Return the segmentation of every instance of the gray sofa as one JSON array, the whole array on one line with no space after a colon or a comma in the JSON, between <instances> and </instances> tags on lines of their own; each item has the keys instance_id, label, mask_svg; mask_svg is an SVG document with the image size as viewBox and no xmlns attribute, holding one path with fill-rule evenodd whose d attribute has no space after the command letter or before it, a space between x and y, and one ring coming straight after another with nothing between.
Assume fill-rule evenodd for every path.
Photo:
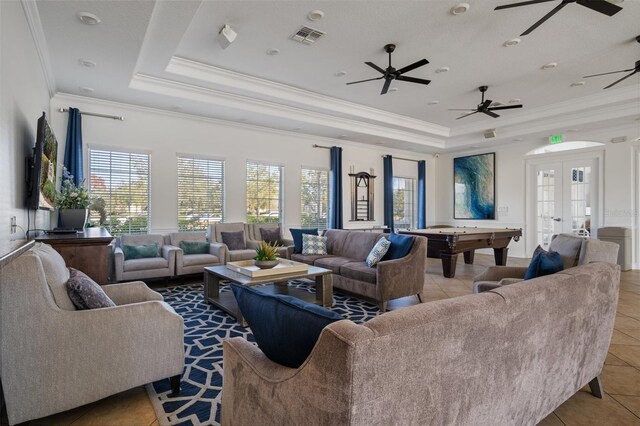
<instances>
[{"instance_id":1,"label":"gray sofa","mask_svg":"<svg viewBox=\"0 0 640 426\"><path fill-rule=\"evenodd\" d=\"M116 239L116 244L114 250L115 282L147 279L152 278L167 277L171 277L175 275L176 261L176 248L165 243L163 236L158 234L145 234L141 235L124 235ZM152 258L136 259L125 260L123 246L128 245L135 245L152 244L157 243L159 247L159 251L157 256Z\"/></svg>"},{"instance_id":2,"label":"gray sofa","mask_svg":"<svg viewBox=\"0 0 640 426\"><path fill-rule=\"evenodd\" d=\"M367 266L365 259L375 244L384 234L357 231L339 230L327 230L324 234L327 238L327 256L292 254L290 259L332 270L333 286L377 301L382 312L386 311L388 301L397 298L416 295L421 301L425 275L427 239L423 237L412 237L414 241L411 249L408 255L400 259L389 260L380 262L373 268Z\"/></svg>"},{"instance_id":3,"label":"gray sofa","mask_svg":"<svg viewBox=\"0 0 640 426\"><path fill-rule=\"evenodd\" d=\"M492 425L496 426L531 425L538 423L585 385L590 384L595 395L602 393L598 377L602 369L612 335L618 297L620 273L618 266L606 263L591 263L554 274L482 293L422 304L386 313L360 326L348 320L335 322L324 329L307 360L297 369L282 366L271 361L253 344L240 337L225 340L223 354L224 376L222 398L222 425L262 425L301 424L326 425Z\"/></svg>"}]
</instances>

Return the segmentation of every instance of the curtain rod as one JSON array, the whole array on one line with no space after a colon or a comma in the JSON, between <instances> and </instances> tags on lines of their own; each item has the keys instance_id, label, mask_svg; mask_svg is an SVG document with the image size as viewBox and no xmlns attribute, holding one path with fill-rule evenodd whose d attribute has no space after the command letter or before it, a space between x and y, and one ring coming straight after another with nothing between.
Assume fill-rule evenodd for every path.
<instances>
[{"instance_id":1,"label":"curtain rod","mask_svg":"<svg viewBox=\"0 0 640 426\"><path fill-rule=\"evenodd\" d=\"M112 119L115 120L124 121L125 118L122 116L116 116L103 114L86 112L80 111L81 116L82 115L86 115L99 117ZM63 112L67 112L70 110L67 108L59 108L58 111L62 113Z\"/></svg>"},{"instance_id":2,"label":"curtain rod","mask_svg":"<svg viewBox=\"0 0 640 426\"><path fill-rule=\"evenodd\" d=\"M392 155L392 159L402 160L406 161L415 162L419 162L420 160L411 159L399 157L393 157ZM387 157L383 155L382 158L383 158Z\"/></svg>"},{"instance_id":3,"label":"curtain rod","mask_svg":"<svg viewBox=\"0 0 640 426\"><path fill-rule=\"evenodd\" d=\"M330 149L333 147L328 146L324 146L316 144L313 144L312 147L315 148Z\"/></svg>"}]
</instances>

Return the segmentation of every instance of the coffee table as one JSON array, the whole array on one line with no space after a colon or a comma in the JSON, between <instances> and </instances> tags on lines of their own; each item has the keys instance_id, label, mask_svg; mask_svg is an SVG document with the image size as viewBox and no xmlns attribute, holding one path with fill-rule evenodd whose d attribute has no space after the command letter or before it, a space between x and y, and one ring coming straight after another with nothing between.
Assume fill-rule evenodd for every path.
<instances>
[{"instance_id":1,"label":"coffee table","mask_svg":"<svg viewBox=\"0 0 640 426\"><path fill-rule=\"evenodd\" d=\"M307 272L301 272L253 278L231 270L224 266L204 267L204 293L205 301L221 309L236 318L241 325L246 327L247 325L237 304L235 297L232 292L219 292L220 280L227 280L240 285L256 286L262 284L273 283L273 285L263 286L259 290L273 294L287 294L309 302L313 302L325 307L331 307L333 303L332 286L332 271L324 268L309 266ZM302 278L315 279L315 298L313 294L287 285L288 281Z\"/></svg>"}]
</instances>

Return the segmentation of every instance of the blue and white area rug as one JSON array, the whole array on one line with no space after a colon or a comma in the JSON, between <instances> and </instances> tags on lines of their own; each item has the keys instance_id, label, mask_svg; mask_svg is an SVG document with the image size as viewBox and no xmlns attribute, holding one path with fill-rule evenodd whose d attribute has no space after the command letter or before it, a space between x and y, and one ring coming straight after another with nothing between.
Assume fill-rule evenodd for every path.
<instances>
[{"instance_id":1,"label":"blue and white area rug","mask_svg":"<svg viewBox=\"0 0 640 426\"><path fill-rule=\"evenodd\" d=\"M203 295L203 284L198 285L180 286L158 290L169 304L184 318L185 332L185 370L183 374L180 395L174 398L169 397L170 387L168 379L147 385L147 390L161 426L219 425L221 412L223 339L239 336L254 342L250 329L241 327L233 317L205 302ZM378 315L379 311L376 305L334 291L334 303L332 310L357 323L363 323ZM291 281L290 285L314 293L314 287L311 281ZM227 285L221 287L221 291L231 291Z\"/></svg>"}]
</instances>

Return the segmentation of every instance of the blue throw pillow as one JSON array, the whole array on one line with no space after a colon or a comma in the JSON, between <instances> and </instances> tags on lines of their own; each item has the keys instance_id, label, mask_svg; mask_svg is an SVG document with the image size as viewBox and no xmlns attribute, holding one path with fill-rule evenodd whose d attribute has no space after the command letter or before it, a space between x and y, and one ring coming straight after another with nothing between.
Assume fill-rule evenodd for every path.
<instances>
[{"instance_id":1,"label":"blue throw pillow","mask_svg":"<svg viewBox=\"0 0 640 426\"><path fill-rule=\"evenodd\" d=\"M383 261L397 259L404 257L409 253L412 247L414 241L414 237L410 236L391 233L388 237L390 244L389 248L382 260Z\"/></svg>"},{"instance_id":2,"label":"blue throw pillow","mask_svg":"<svg viewBox=\"0 0 640 426\"><path fill-rule=\"evenodd\" d=\"M302 234L318 235L318 229L316 228L314 229L290 229L291 234L294 242L294 253L301 253L303 247Z\"/></svg>"},{"instance_id":3,"label":"blue throw pillow","mask_svg":"<svg viewBox=\"0 0 640 426\"><path fill-rule=\"evenodd\" d=\"M559 253L552 251L548 252L539 246L535 250L530 264L525 275L524 280L527 280L555 273L563 270L564 266L563 261Z\"/></svg>"},{"instance_id":4,"label":"blue throw pillow","mask_svg":"<svg viewBox=\"0 0 640 426\"><path fill-rule=\"evenodd\" d=\"M252 287L234 284L230 285L243 315L249 325L259 347L268 358L277 363L293 368L297 368L307 359L324 327L334 322L345 319L340 315L317 305L305 302L291 296L265 293Z\"/></svg>"}]
</instances>

